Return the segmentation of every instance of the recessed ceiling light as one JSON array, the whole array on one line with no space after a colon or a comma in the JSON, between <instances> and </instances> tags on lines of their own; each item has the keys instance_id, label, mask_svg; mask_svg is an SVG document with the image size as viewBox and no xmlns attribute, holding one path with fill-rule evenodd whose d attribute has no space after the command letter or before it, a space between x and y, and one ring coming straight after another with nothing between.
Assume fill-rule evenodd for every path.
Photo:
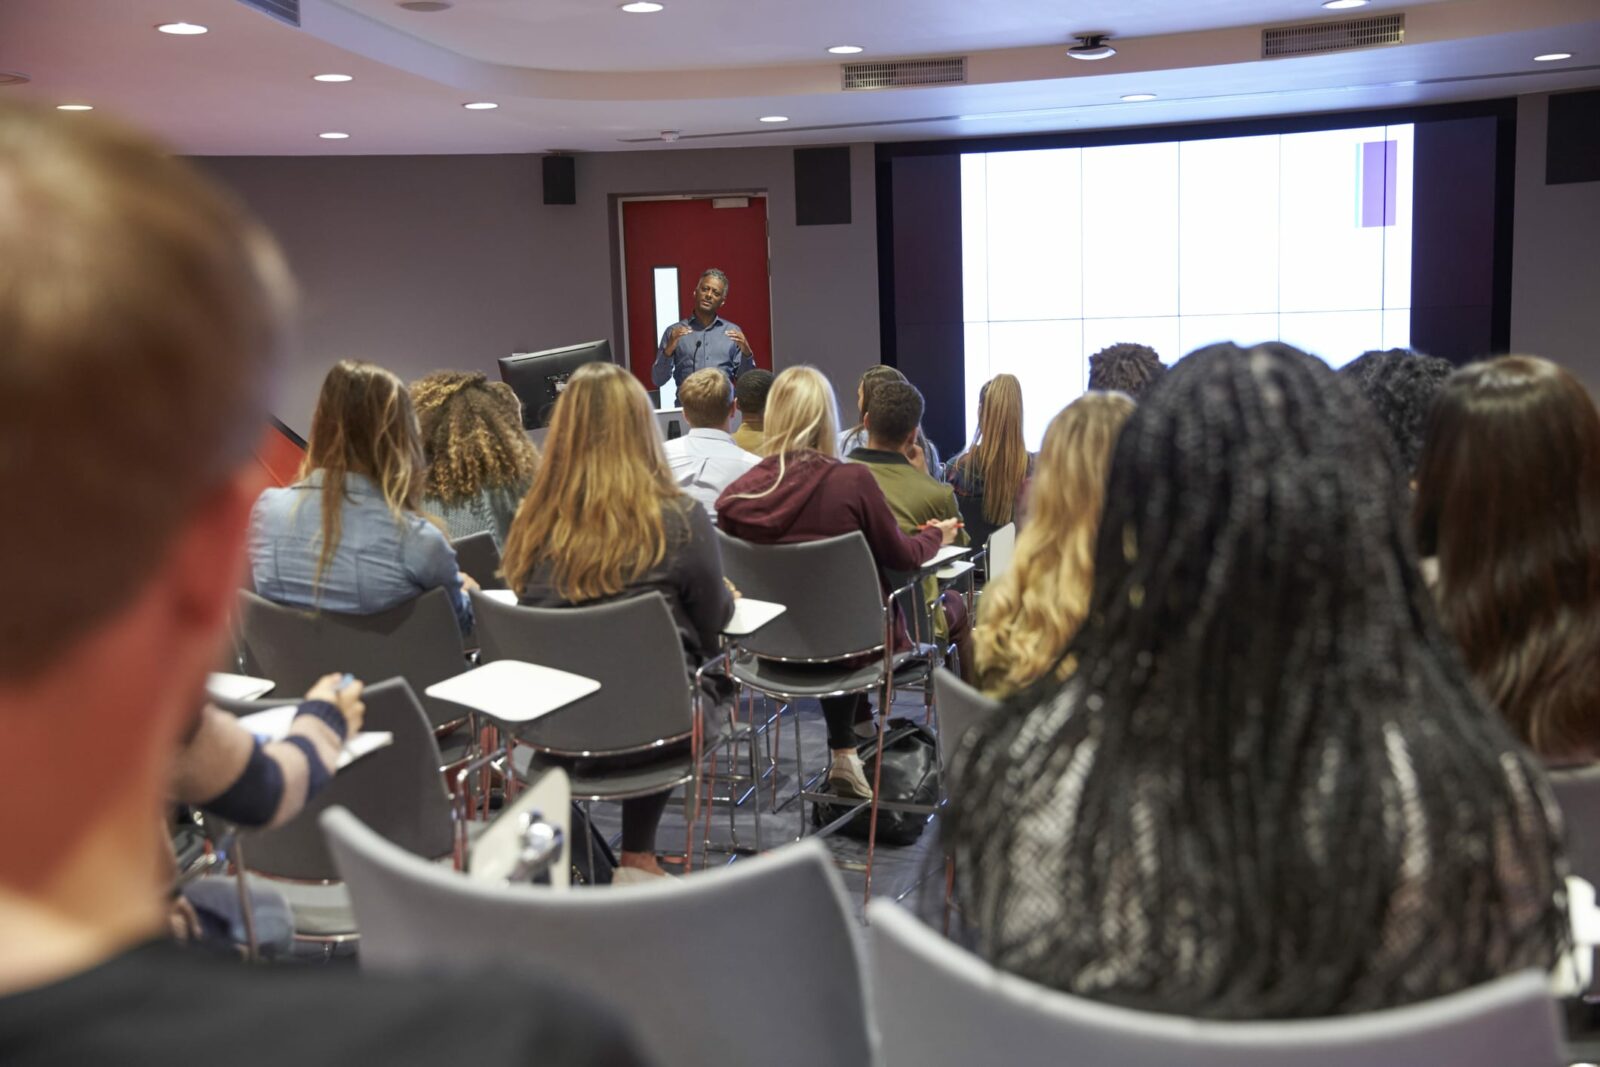
<instances>
[{"instance_id":1,"label":"recessed ceiling light","mask_svg":"<svg viewBox=\"0 0 1600 1067\"><path fill-rule=\"evenodd\" d=\"M762 116L759 121L763 123L781 123L789 121L789 117L780 115Z\"/></svg>"},{"instance_id":2,"label":"recessed ceiling light","mask_svg":"<svg viewBox=\"0 0 1600 1067\"><path fill-rule=\"evenodd\" d=\"M1324 0L1321 6L1326 9L1331 10L1339 10L1350 9L1364 6L1370 2L1370 0Z\"/></svg>"},{"instance_id":3,"label":"recessed ceiling light","mask_svg":"<svg viewBox=\"0 0 1600 1067\"><path fill-rule=\"evenodd\" d=\"M350 138L350 134L346 132L329 131L318 134L320 139L335 140L341 140Z\"/></svg>"},{"instance_id":4,"label":"recessed ceiling light","mask_svg":"<svg viewBox=\"0 0 1600 1067\"><path fill-rule=\"evenodd\" d=\"M832 54L843 55L857 54L863 51L862 46L848 45L836 45L828 48L827 51Z\"/></svg>"},{"instance_id":5,"label":"recessed ceiling light","mask_svg":"<svg viewBox=\"0 0 1600 1067\"><path fill-rule=\"evenodd\" d=\"M471 102L462 105L465 109L472 110L492 110L500 107L497 103L485 101Z\"/></svg>"},{"instance_id":6,"label":"recessed ceiling light","mask_svg":"<svg viewBox=\"0 0 1600 1067\"><path fill-rule=\"evenodd\" d=\"M1540 62L1552 62L1564 60L1572 58L1572 53L1562 52L1554 52L1535 56L1533 61Z\"/></svg>"},{"instance_id":7,"label":"recessed ceiling light","mask_svg":"<svg viewBox=\"0 0 1600 1067\"><path fill-rule=\"evenodd\" d=\"M405 0L397 5L403 9L417 13L433 13L447 10L454 5L443 0Z\"/></svg>"},{"instance_id":8,"label":"recessed ceiling light","mask_svg":"<svg viewBox=\"0 0 1600 1067\"><path fill-rule=\"evenodd\" d=\"M1141 102L1153 100L1157 98L1157 94L1149 93L1134 93L1121 96L1121 100L1125 102Z\"/></svg>"},{"instance_id":9,"label":"recessed ceiling light","mask_svg":"<svg viewBox=\"0 0 1600 1067\"><path fill-rule=\"evenodd\" d=\"M1067 55L1074 59L1090 61L1110 58L1116 54L1116 49L1106 43L1109 34L1095 33L1072 35L1079 43L1067 49Z\"/></svg>"},{"instance_id":10,"label":"recessed ceiling light","mask_svg":"<svg viewBox=\"0 0 1600 1067\"><path fill-rule=\"evenodd\" d=\"M664 9L664 4L647 0L635 0L635 2L626 3L619 6L622 11L630 13L655 13Z\"/></svg>"},{"instance_id":11,"label":"recessed ceiling light","mask_svg":"<svg viewBox=\"0 0 1600 1067\"><path fill-rule=\"evenodd\" d=\"M333 73L325 73L312 76L312 80L325 83L339 83L348 82L353 80L353 76L345 74Z\"/></svg>"},{"instance_id":12,"label":"recessed ceiling light","mask_svg":"<svg viewBox=\"0 0 1600 1067\"><path fill-rule=\"evenodd\" d=\"M78 112L76 111L90 111L94 109L92 105L82 104L63 104L55 106L57 110Z\"/></svg>"},{"instance_id":13,"label":"recessed ceiling light","mask_svg":"<svg viewBox=\"0 0 1600 1067\"><path fill-rule=\"evenodd\" d=\"M156 26L159 32L174 35L200 35L208 32L208 28L202 25L185 22L174 22Z\"/></svg>"}]
</instances>

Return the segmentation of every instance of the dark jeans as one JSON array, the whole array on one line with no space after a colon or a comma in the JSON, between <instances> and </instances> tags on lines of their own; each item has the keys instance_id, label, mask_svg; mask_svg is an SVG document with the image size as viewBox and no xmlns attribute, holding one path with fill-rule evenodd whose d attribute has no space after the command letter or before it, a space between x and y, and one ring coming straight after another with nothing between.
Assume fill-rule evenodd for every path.
<instances>
[{"instance_id":1,"label":"dark jeans","mask_svg":"<svg viewBox=\"0 0 1600 1067\"><path fill-rule=\"evenodd\" d=\"M820 698L821 707L827 726L828 742L830 749L854 749L859 741L854 732L854 726L857 718L866 708L868 700L866 693L845 696Z\"/></svg>"}]
</instances>

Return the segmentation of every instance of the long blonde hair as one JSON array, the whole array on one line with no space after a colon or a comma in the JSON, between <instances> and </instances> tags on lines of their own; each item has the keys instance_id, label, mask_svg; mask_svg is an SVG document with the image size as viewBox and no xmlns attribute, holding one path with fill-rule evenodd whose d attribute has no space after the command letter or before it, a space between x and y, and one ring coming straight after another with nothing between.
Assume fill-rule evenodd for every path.
<instances>
[{"instance_id":1,"label":"long blonde hair","mask_svg":"<svg viewBox=\"0 0 1600 1067\"><path fill-rule=\"evenodd\" d=\"M341 360L326 375L313 418L308 445L297 477L303 480L316 471L322 471L320 552L312 584L318 587L342 537L342 508L348 474L360 474L376 483L397 523L408 512L419 512L426 465L415 412L405 384L391 372L373 363Z\"/></svg>"},{"instance_id":2,"label":"long blonde hair","mask_svg":"<svg viewBox=\"0 0 1600 1067\"><path fill-rule=\"evenodd\" d=\"M980 395L977 432L971 446L956 462L963 469L975 468L984 483L984 518L997 527L1012 522L1015 500L1027 475L1028 457L1023 435L1023 403L1020 382L1014 375L1000 373L985 384Z\"/></svg>"},{"instance_id":3,"label":"long blonde hair","mask_svg":"<svg viewBox=\"0 0 1600 1067\"><path fill-rule=\"evenodd\" d=\"M668 542L663 510L685 500L669 468L646 392L631 373L612 363L590 363L574 372L555 406L540 466L509 530L503 554L503 571L508 587L521 591L538 564L549 563L557 595L574 603L615 595L663 560Z\"/></svg>"},{"instance_id":4,"label":"long blonde hair","mask_svg":"<svg viewBox=\"0 0 1600 1067\"><path fill-rule=\"evenodd\" d=\"M999 698L1018 691L1050 669L1086 617L1093 576L1092 561L1110 459L1119 432L1136 405L1122 393L1089 392L1056 415L1047 429L1028 503L1030 518L1017 540L1012 566L984 590L980 620L974 634L977 677L984 691Z\"/></svg>"},{"instance_id":5,"label":"long blonde hair","mask_svg":"<svg viewBox=\"0 0 1600 1067\"><path fill-rule=\"evenodd\" d=\"M788 464L800 456L815 454L826 459L837 459L838 425L837 402L832 385L822 372L808 365L797 365L783 370L774 380L767 397L761 453L765 456L779 456L779 467L772 484L760 492L736 495L735 499L757 499L772 493L781 484Z\"/></svg>"}]
</instances>

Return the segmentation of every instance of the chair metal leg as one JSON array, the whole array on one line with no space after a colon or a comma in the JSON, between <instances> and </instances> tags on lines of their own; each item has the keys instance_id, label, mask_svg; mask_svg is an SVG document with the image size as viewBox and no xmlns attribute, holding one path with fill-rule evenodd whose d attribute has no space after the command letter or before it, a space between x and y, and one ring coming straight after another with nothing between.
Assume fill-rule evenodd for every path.
<instances>
[{"instance_id":1,"label":"chair metal leg","mask_svg":"<svg viewBox=\"0 0 1600 1067\"><path fill-rule=\"evenodd\" d=\"M247 882L247 873L241 835L236 833L233 842L233 849L236 877L236 883L242 919L246 937L246 959L250 962L259 961L259 943L254 919L253 906Z\"/></svg>"},{"instance_id":2,"label":"chair metal leg","mask_svg":"<svg viewBox=\"0 0 1600 1067\"><path fill-rule=\"evenodd\" d=\"M877 826L880 807L881 777L885 733L893 698L893 685L892 672L886 672L884 694L880 708L876 738L873 784L873 795L869 818L869 830L863 903L870 902Z\"/></svg>"}]
</instances>

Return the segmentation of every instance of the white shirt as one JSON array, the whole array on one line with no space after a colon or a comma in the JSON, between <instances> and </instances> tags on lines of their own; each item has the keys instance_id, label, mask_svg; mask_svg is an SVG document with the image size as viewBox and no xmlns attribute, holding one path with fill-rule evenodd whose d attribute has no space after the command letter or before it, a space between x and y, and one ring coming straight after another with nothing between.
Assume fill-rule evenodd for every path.
<instances>
[{"instance_id":1,"label":"white shirt","mask_svg":"<svg viewBox=\"0 0 1600 1067\"><path fill-rule=\"evenodd\" d=\"M665 451L673 475L686 493L702 504L714 521L716 517L715 502L725 488L760 461L759 457L740 448L726 431L708 428L691 428L685 436L665 441Z\"/></svg>"}]
</instances>

